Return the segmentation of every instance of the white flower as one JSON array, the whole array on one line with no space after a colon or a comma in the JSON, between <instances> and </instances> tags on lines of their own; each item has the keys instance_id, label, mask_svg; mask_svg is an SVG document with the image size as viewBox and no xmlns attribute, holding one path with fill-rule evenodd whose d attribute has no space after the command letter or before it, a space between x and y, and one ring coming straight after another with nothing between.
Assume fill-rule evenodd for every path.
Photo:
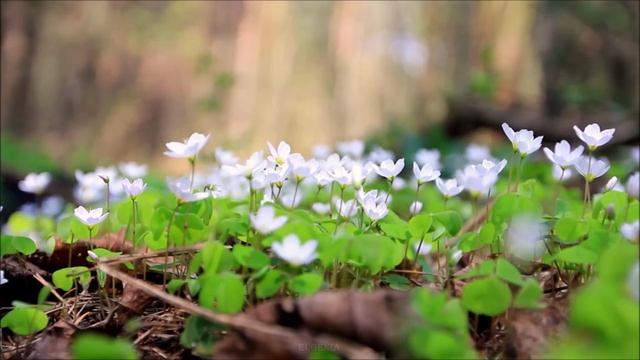
<instances>
[{"instance_id":1,"label":"white flower","mask_svg":"<svg viewBox=\"0 0 640 360\"><path fill-rule=\"evenodd\" d=\"M563 169L557 165L554 164L553 167L552 171L552 175L555 180L564 182L571 178L574 174L571 168Z\"/></svg>"},{"instance_id":2,"label":"white flower","mask_svg":"<svg viewBox=\"0 0 640 360\"><path fill-rule=\"evenodd\" d=\"M633 297L636 301L640 301L640 261L636 261L629 273L627 281L627 285L630 292Z\"/></svg>"},{"instance_id":3,"label":"white flower","mask_svg":"<svg viewBox=\"0 0 640 360\"><path fill-rule=\"evenodd\" d=\"M594 123L586 126L584 131L580 130L577 126L572 126L576 134L589 148L592 151L599 147L604 145L610 141L615 133L615 129L601 130L599 125Z\"/></svg>"},{"instance_id":4,"label":"white flower","mask_svg":"<svg viewBox=\"0 0 640 360\"><path fill-rule=\"evenodd\" d=\"M387 160L383 161L380 165L375 167L376 173L382 177L386 178L390 180L394 179L403 169L405 164L403 157L394 163L392 160Z\"/></svg>"},{"instance_id":5,"label":"white flower","mask_svg":"<svg viewBox=\"0 0 640 360\"><path fill-rule=\"evenodd\" d=\"M164 152L165 155L174 158L192 158L196 156L206 144L208 140L210 135L205 135L198 133L193 133L188 139L183 142L172 142L166 143L166 147L170 150Z\"/></svg>"},{"instance_id":6,"label":"white flower","mask_svg":"<svg viewBox=\"0 0 640 360\"><path fill-rule=\"evenodd\" d=\"M235 165L238 161L237 157L234 155L232 151L226 150L220 147L217 147L214 151L216 162L220 165Z\"/></svg>"},{"instance_id":7,"label":"white flower","mask_svg":"<svg viewBox=\"0 0 640 360\"><path fill-rule=\"evenodd\" d=\"M277 150L269 141L268 144L269 150L271 155L267 157L271 163L279 165L284 165L287 161L288 158L291 154L291 149L289 144L283 141L279 143Z\"/></svg>"},{"instance_id":8,"label":"white flower","mask_svg":"<svg viewBox=\"0 0 640 360\"><path fill-rule=\"evenodd\" d=\"M368 155L368 161L375 163L379 163L385 160L393 160L394 156L392 152L381 147L377 146L375 146Z\"/></svg>"},{"instance_id":9,"label":"white flower","mask_svg":"<svg viewBox=\"0 0 640 360\"><path fill-rule=\"evenodd\" d=\"M325 159L329 156L331 152L330 148L326 145L318 144L320 145L315 145L313 149L313 157L320 160Z\"/></svg>"},{"instance_id":10,"label":"white flower","mask_svg":"<svg viewBox=\"0 0 640 360\"><path fill-rule=\"evenodd\" d=\"M630 156L636 166L639 165L640 165L640 146L634 146L630 151Z\"/></svg>"},{"instance_id":11,"label":"white flower","mask_svg":"<svg viewBox=\"0 0 640 360\"><path fill-rule=\"evenodd\" d=\"M342 166L337 166L330 170L329 175L338 183L343 187L350 184L351 180L351 176L349 172Z\"/></svg>"},{"instance_id":12,"label":"white flower","mask_svg":"<svg viewBox=\"0 0 640 360\"><path fill-rule=\"evenodd\" d=\"M103 213L103 208L97 208L92 210L88 210L82 206L78 206L74 211L74 215L84 224L90 227L92 227L100 223L106 219L109 213Z\"/></svg>"},{"instance_id":13,"label":"white flower","mask_svg":"<svg viewBox=\"0 0 640 360\"><path fill-rule=\"evenodd\" d=\"M194 193L190 187L190 181L185 177L175 180L169 178L165 179L169 188L181 201L188 202L192 202L201 200L210 197L212 194L209 192L198 192Z\"/></svg>"},{"instance_id":14,"label":"white flower","mask_svg":"<svg viewBox=\"0 0 640 360\"><path fill-rule=\"evenodd\" d=\"M626 190L629 195L630 196L637 199L640 197L640 172L637 171L631 175L628 179L626 185Z\"/></svg>"},{"instance_id":15,"label":"white flower","mask_svg":"<svg viewBox=\"0 0 640 360\"><path fill-rule=\"evenodd\" d=\"M485 174L492 174L496 176L496 178L505 167L507 163L506 159L504 159L496 163L490 160L489 160L484 159L481 163L477 165L477 169L481 172Z\"/></svg>"},{"instance_id":16,"label":"white flower","mask_svg":"<svg viewBox=\"0 0 640 360\"><path fill-rule=\"evenodd\" d=\"M255 169L263 169L266 163L265 163L262 151L257 151L252 154L249 159L245 161L245 163L240 163L233 165L223 165L222 167L223 171L232 176L242 176L250 179Z\"/></svg>"},{"instance_id":17,"label":"white flower","mask_svg":"<svg viewBox=\"0 0 640 360\"><path fill-rule=\"evenodd\" d=\"M640 235L640 220L639 220L632 223L626 223L621 226L620 231L622 235L630 241L637 242L638 242Z\"/></svg>"},{"instance_id":18,"label":"white flower","mask_svg":"<svg viewBox=\"0 0 640 360\"><path fill-rule=\"evenodd\" d=\"M578 146L572 152L570 145L565 139L560 142L556 143L553 151L546 147L543 150L548 159L554 164L559 166L563 169L567 169L568 167L573 165L582 154L584 149L583 146Z\"/></svg>"},{"instance_id":19,"label":"white flower","mask_svg":"<svg viewBox=\"0 0 640 360\"><path fill-rule=\"evenodd\" d=\"M290 168L290 171L298 182L303 180L308 177L312 176L317 170L319 166L317 161L314 159L307 160L306 162L302 155L296 153L290 155L287 160Z\"/></svg>"},{"instance_id":20,"label":"white flower","mask_svg":"<svg viewBox=\"0 0 640 360\"><path fill-rule=\"evenodd\" d=\"M457 179L461 186L468 190L472 195L476 196L488 193L497 180L497 174L493 171L488 171L480 165L469 165L464 168L462 172L458 171L456 174Z\"/></svg>"},{"instance_id":21,"label":"white flower","mask_svg":"<svg viewBox=\"0 0 640 360\"><path fill-rule=\"evenodd\" d=\"M423 206L422 202L418 201L413 201L409 208L409 211L411 215L415 215L419 213L422 210Z\"/></svg>"},{"instance_id":22,"label":"white flower","mask_svg":"<svg viewBox=\"0 0 640 360\"><path fill-rule=\"evenodd\" d=\"M51 177L49 173L44 172L42 173L29 173L25 178L18 183L18 187L21 191L29 193L38 194L42 194L51 181Z\"/></svg>"},{"instance_id":23,"label":"white flower","mask_svg":"<svg viewBox=\"0 0 640 360\"><path fill-rule=\"evenodd\" d=\"M486 159L490 159L491 157L490 149L486 146L474 144L469 144L465 150L465 157L469 162L474 163L478 163Z\"/></svg>"},{"instance_id":24,"label":"white flower","mask_svg":"<svg viewBox=\"0 0 640 360\"><path fill-rule=\"evenodd\" d=\"M503 130L511 142L512 144L513 150L518 152L523 157L532 153L538 150L541 146L543 136L534 137L533 131L523 129L516 132L507 124L503 122L502 126Z\"/></svg>"},{"instance_id":25,"label":"white flower","mask_svg":"<svg viewBox=\"0 0 640 360\"><path fill-rule=\"evenodd\" d=\"M416 242L414 245L414 251L419 255L423 256L427 256L430 252L432 250L433 246L431 243L427 243L423 242L420 246L420 242Z\"/></svg>"},{"instance_id":26,"label":"white flower","mask_svg":"<svg viewBox=\"0 0 640 360\"><path fill-rule=\"evenodd\" d=\"M407 183L407 181L400 177L396 178L392 184L391 189L394 190L398 191L406 187Z\"/></svg>"},{"instance_id":27,"label":"white flower","mask_svg":"<svg viewBox=\"0 0 640 360\"><path fill-rule=\"evenodd\" d=\"M94 172L94 174L100 178L103 182L104 183L108 183L112 181L115 181L118 177L117 170L115 166L109 166L107 167L97 167Z\"/></svg>"},{"instance_id":28,"label":"white flower","mask_svg":"<svg viewBox=\"0 0 640 360\"><path fill-rule=\"evenodd\" d=\"M308 264L314 261L317 256L316 249L318 244L316 240L308 240L303 245L295 234L287 235L281 242L273 242L271 249L276 255L290 264L294 266L299 266Z\"/></svg>"},{"instance_id":29,"label":"white flower","mask_svg":"<svg viewBox=\"0 0 640 360\"><path fill-rule=\"evenodd\" d=\"M381 219L385 217L388 213L388 208L385 202L377 202L372 200L364 201L363 208L364 211L371 220L376 221Z\"/></svg>"},{"instance_id":30,"label":"white flower","mask_svg":"<svg viewBox=\"0 0 640 360\"><path fill-rule=\"evenodd\" d=\"M615 190L617 186L619 190L619 185L618 178L614 176L607 182L604 188L604 192Z\"/></svg>"},{"instance_id":31,"label":"white flower","mask_svg":"<svg viewBox=\"0 0 640 360\"><path fill-rule=\"evenodd\" d=\"M543 241L546 230L541 220L527 215L523 215L514 218L511 222L507 231L506 238L506 250L508 254L512 255L525 260L532 260L537 259L544 254L545 249L544 240Z\"/></svg>"},{"instance_id":32,"label":"white flower","mask_svg":"<svg viewBox=\"0 0 640 360\"><path fill-rule=\"evenodd\" d=\"M133 198L137 197L140 194L146 189L147 184L144 183L142 179L138 178L132 182L128 179L127 180L126 178L122 180L122 186L125 192L129 196Z\"/></svg>"},{"instance_id":33,"label":"white flower","mask_svg":"<svg viewBox=\"0 0 640 360\"><path fill-rule=\"evenodd\" d=\"M582 156L575 162L574 166L579 173L589 182L593 181L593 179L597 178L603 175L608 171L610 167L607 161L600 159L591 158L586 156Z\"/></svg>"},{"instance_id":34,"label":"white flower","mask_svg":"<svg viewBox=\"0 0 640 360\"><path fill-rule=\"evenodd\" d=\"M249 214L252 226L259 232L264 235L271 233L276 230L283 226L287 222L287 217L283 216L276 217L274 208L270 206L264 206L259 208L256 214Z\"/></svg>"},{"instance_id":35,"label":"white flower","mask_svg":"<svg viewBox=\"0 0 640 360\"><path fill-rule=\"evenodd\" d=\"M148 169L147 165L141 164L134 162L124 162L119 165L119 169L124 176L128 178L140 178L146 176Z\"/></svg>"},{"instance_id":36,"label":"white flower","mask_svg":"<svg viewBox=\"0 0 640 360\"><path fill-rule=\"evenodd\" d=\"M331 176L324 170L321 170L316 172L313 176L314 182L320 187L324 187L330 184L333 180Z\"/></svg>"},{"instance_id":37,"label":"white flower","mask_svg":"<svg viewBox=\"0 0 640 360\"><path fill-rule=\"evenodd\" d=\"M415 161L413 164L413 172L419 186L420 185L432 181L440 177L440 171L434 169L428 164L424 165L421 169Z\"/></svg>"},{"instance_id":38,"label":"white flower","mask_svg":"<svg viewBox=\"0 0 640 360\"><path fill-rule=\"evenodd\" d=\"M299 190L297 194L293 188L286 188L286 191L282 191L279 197L279 202L283 205L289 208L295 208L301 203L303 196ZM293 198L295 193L295 199Z\"/></svg>"},{"instance_id":39,"label":"white flower","mask_svg":"<svg viewBox=\"0 0 640 360\"><path fill-rule=\"evenodd\" d=\"M436 180L436 185L438 189L445 198L448 198L456 196L461 193L464 189L464 187L458 185L458 181L455 179L449 179L444 181L438 177Z\"/></svg>"},{"instance_id":40,"label":"white flower","mask_svg":"<svg viewBox=\"0 0 640 360\"><path fill-rule=\"evenodd\" d=\"M437 170L441 170L440 156L440 152L437 150L419 149L415 154L415 161L421 166L429 165L432 169Z\"/></svg>"},{"instance_id":41,"label":"white flower","mask_svg":"<svg viewBox=\"0 0 640 360\"><path fill-rule=\"evenodd\" d=\"M367 166L363 166L359 163L354 163L352 167L350 175L351 175L351 183L355 189L359 189L362 187L372 168Z\"/></svg>"},{"instance_id":42,"label":"white flower","mask_svg":"<svg viewBox=\"0 0 640 360\"><path fill-rule=\"evenodd\" d=\"M65 202L63 198L59 196L49 196L44 199L41 206L41 212L51 217L54 217L62 212L65 206Z\"/></svg>"},{"instance_id":43,"label":"white flower","mask_svg":"<svg viewBox=\"0 0 640 360\"><path fill-rule=\"evenodd\" d=\"M338 152L345 156L351 156L357 159L361 158L364 152L365 145L363 141L359 140L352 140L350 141L346 141L338 143L337 148Z\"/></svg>"},{"instance_id":44,"label":"white flower","mask_svg":"<svg viewBox=\"0 0 640 360\"><path fill-rule=\"evenodd\" d=\"M311 207L312 210L317 213L321 215L327 214L330 211L331 205L327 203L313 203Z\"/></svg>"},{"instance_id":45,"label":"white flower","mask_svg":"<svg viewBox=\"0 0 640 360\"><path fill-rule=\"evenodd\" d=\"M352 217L357 214L357 210L356 201L352 199L353 200L344 201L337 198L334 201L334 207L339 211L339 215L344 218L348 218Z\"/></svg>"},{"instance_id":46,"label":"white flower","mask_svg":"<svg viewBox=\"0 0 640 360\"><path fill-rule=\"evenodd\" d=\"M4 271L2 270L0 270L0 285L4 285L4 284L8 283L8 278L7 280L4 276Z\"/></svg>"}]
</instances>

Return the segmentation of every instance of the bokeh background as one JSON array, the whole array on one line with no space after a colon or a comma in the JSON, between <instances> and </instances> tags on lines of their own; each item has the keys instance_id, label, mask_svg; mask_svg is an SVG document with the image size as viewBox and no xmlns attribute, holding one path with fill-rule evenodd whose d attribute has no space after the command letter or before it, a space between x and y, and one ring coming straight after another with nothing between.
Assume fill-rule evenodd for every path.
<instances>
[{"instance_id":1,"label":"bokeh background","mask_svg":"<svg viewBox=\"0 0 640 360\"><path fill-rule=\"evenodd\" d=\"M639 100L639 1L486 1L330 2L224 1L214 2L2 1L1 52L1 119L3 172L57 169L63 172L132 160L149 163L164 171L179 171L177 162L162 157L165 141L182 139L196 131L212 134L212 143L245 155L271 141L287 140L298 151L309 153L313 145L355 138L373 139L391 148L437 146L448 138L474 137L474 141L491 142L491 135L477 135L477 128L494 128L501 120L527 125L553 138L564 136L553 131L594 120L622 129L618 142L637 141Z\"/></svg>"}]
</instances>

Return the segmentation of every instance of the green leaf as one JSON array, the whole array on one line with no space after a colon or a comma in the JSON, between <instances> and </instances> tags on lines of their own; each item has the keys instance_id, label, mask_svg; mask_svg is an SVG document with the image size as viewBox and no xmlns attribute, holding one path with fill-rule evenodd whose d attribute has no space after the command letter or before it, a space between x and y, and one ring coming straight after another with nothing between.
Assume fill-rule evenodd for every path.
<instances>
[{"instance_id":1,"label":"green leaf","mask_svg":"<svg viewBox=\"0 0 640 360\"><path fill-rule=\"evenodd\" d=\"M232 252L235 259L243 266L253 269L259 269L269 265L270 261L269 257L264 253L252 247L247 246L239 244L236 244L233 248Z\"/></svg>"},{"instance_id":2,"label":"green leaf","mask_svg":"<svg viewBox=\"0 0 640 360\"><path fill-rule=\"evenodd\" d=\"M560 250L555 256L556 259L567 262L571 263L580 264L592 264L597 262L598 258L597 254L591 250L581 245L577 245L571 247Z\"/></svg>"},{"instance_id":3,"label":"green leaf","mask_svg":"<svg viewBox=\"0 0 640 360\"><path fill-rule=\"evenodd\" d=\"M458 276L456 276L460 279L467 279L477 277L482 277L495 274L494 273L496 265L495 261L491 260L487 260L472 268L465 273Z\"/></svg>"},{"instance_id":4,"label":"green leaf","mask_svg":"<svg viewBox=\"0 0 640 360\"><path fill-rule=\"evenodd\" d=\"M427 214L420 214L413 217L409 222L409 230L412 236L419 239L423 237L429 230L433 221L432 217Z\"/></svg>"},{"instance_id":5,"label":"green leaf","mask_svg":"<svg viewBox=\"0 0 640 360\"><path fill-rule=\"evenodd\" d=\"M286 279L285 274L278 270L270 269L266 274L256 285L256 296L261 299L267 298L272 296L277 293L284 283L285 283Z\"/></svg>"},{"instance_id":6,"label":"green leaf","mask_svg":"<svg viewBox=\"0 0 640 360\"><path fill-rule=\"evenodd\" d=\"M55 271L52 275L53 284L57 287L65 291L69 290L73 287L73 283L76 278L79 282L84 285L89 284L91 277L87 267L81 266L74 267L65 268Z\"/></svg>"},{"instance_id":7,"label":"green leaf","mask_svg":"<svg viewBox=\"0 0 640 360\"><path fill-rule=\"evenodd\" d=\"M181 279L171 279L167 285L167 290L170 294L174 294L179 290L183 287L182 286L187 282L185 280Z\"/></svg>"},{"instance_id":8,"label":"green leaf","mask_svg":"<svg viewBox=\"0 0 640 360\"><path fill-rule=\"evenodd\" d=\"M527 214L531 214L535 216L540 216L542 213L542 207L538 202L522 194L512 193L506 193L508 194L501 195L497 198L491 211L490 220L496 224L502 224L507 222L516 215Z\"/></svg>"},{"instance_id":9,"label":"green leaf","mask_svg":"<svg viewBox=\"0 0 640 360\"><path fill-rule=\"evenodd\" d=\"M574 244L587 233L588 229L588 225L580 220L574 218L566 217L567 218L562 218L556 222L554 229L558 239L561 242L567 244Z\"/></svg>"},{"instance_id":10,"label":"green leaf","mask_svg":"<svg viewBox=\"0 0 640 360\"><path fill-rule=\"evenodd\" d=\"M455 235L458 233L462 226L463 221L461 216L458 212L450 210L432 214L433 219L437 221L445 227L447 231L450 235Z\"/></svg>"},{"instance_id":11,"label":"green leaf","mask_svg":"<svg viewBox=\"0 0 640 360\"><path fill-rule=\"evenodd\" d=\"M79 334L71 346L71 352L74 359L91 359L120 360L139 359L134 347L131 343L123 339L112 338L107 336L95 333Z\"/></svg>"},{"instance_id":12,"label":"green leaf","mask_svg":"<svg viewBox=\"0 0 640 360\"><path fill-rule=\"evenodd\" d=\"M12 236L12 244L15 249L21 253L26 255L30 255L36 252L37 248L35 242L31 239L27 237L21 236Z\"/></svg>"},{"instance_id":13,"label":"green leaf","mask_svg":"<svg viewBox=\"0 0 640 360\"><path fill-rule=\"evenodd\" d=\"M224 313L238 313L242 308L244 303L245 293L244 283L238 275L230 273L221 273L223 274L210 275L201 277L201 288L199 294L199 301L202 306Z\"/></svg>"},{"instance_id":14,"label":"green leaf","mask_svg":"<svg viewBox=\"0 0 640 360\"><path fill-rule=\"evenodd\" d=\"M18 253L18 251L13 245L13 236L3 234L3 235L0 236L0 257L2 256L14 254Z\"/></svg>"},{"instance_id":15,"label":"green leaf","mask_svg":"<svg viewBox=\"0 0 640 360\"><path fill-rule=\"evenodd\" d=\"M18 307L20 308L15 308L7 313L0 321L0 328L8 327L13 332L18 335L24 336L34 334L46 328L48 321L47 315L42 311L36 308L30 307Z\"/></svg>"},{"instance_id":16,"label":"green leaf","mask_svg":"<svg viewBox=\"0 0 640 360\"><path fill-rule=\"evenodd\" d=\"M392 223L380 223L380 227L385 234L390 237L398 239L404 240L408 239L410 234L407 230L406 224Z\"/></svg>"},{"instance_id":17,"label":"green leaf","mask_svg":"<svg viewBox=\"0 0 640 360\"><path fill-rule=\"evenodd\" d=\"M514 306L519 308L523 308L538 309L544 308L544 305L540 303L543 297L543 292L541 288L537 282L533 279L529 279L524 282L514 300Z\"/></svg>"},{"instance_id":18,"label":"green leaf","mask_svg":"<svg viewBox=\"0 0 640 360\"><path fill-rule=\"evenodd\" d=\"M486 222L482 227L478 234L478 239L481 244L489 245L493 243L496 237L496 228L494 224L490 222Z\"/></svg>"},{"instance_id":19,"label":"green leaf","mask_svg":"<svg viewBox=\"0 0 640 360\"><path fill-rule=\"evenodd\" d=\"M511 301L511 292L508 286L502 281L495 277L489 277L473 281L463 288L462 301L462 305L467 309L475 313L490 316L495 316L500 314L507 310Z\"/></svg>"},{"instance_id":20,"label":"green leaf","mask_svg":"<svg viewBox=\"0 0 640 360\"><path fill-rule=\"evenodd\" d=\"M6 225L12 234L23 234L27 233L35 228L35 219L19 211L17 211L10 215Z\"/></svg>"},{"instance_id":21,"label":"green leaf","mask_svg":"<svg viewBox=\"0 0 640 360\"><path fill-rule=\"evenodd\" d=\"M522 277L518 269L509 261L502 258L496 259L496 276L501 279L516 285L522 285L523 281Z\"/></svg>"},{"instance_id":22,"label":"green leaf","mask_svg":"<svg viewBox=\"0 0 640 360\"><path fill-rule=\"evenodd\" d=\"M605 213L610 206L613 209L615 217L615 223L620 224L626 217L628 196L625 192L615 191L609 191L602 194L595 199L593 207L593 218L605 216Z\"/></svg>"},{"instance_id":23,"label":"green leaf","mask_svg":"<svg viewBox=\"0 0 640 360\"><path fill-rule=\"evenodd\" d=\"M308 295L312 294L316 292L321 288L323 283L323 279L322 275L315 273L305 273L300 275L296 276L289 280L287 285L289 289L299 296L304 295Z\"/></svg>"},{"instance_id":24,"label":"green leaf","mask_svg":"<svg viewBox=\"0 0 640 360\"><path fill-rule=\"evenodd\" d=\"M405 277L398 274L386 274L380 279L390 285L389 287L396 290L407 290L411 288L411 284L409 280Z\"/></svg>"},{"instance_id":25,"label":"green leaf","mask_svg":"<svg viewBox=\"0 0 640 360\"><path fill-rule=\"evenodd\" d=\"M470 252L480 248L485 245L479 241L478 233L469 232L462 235L460 239L458 244L458 248L464 252Z\"/></svg>"}]
</instances>

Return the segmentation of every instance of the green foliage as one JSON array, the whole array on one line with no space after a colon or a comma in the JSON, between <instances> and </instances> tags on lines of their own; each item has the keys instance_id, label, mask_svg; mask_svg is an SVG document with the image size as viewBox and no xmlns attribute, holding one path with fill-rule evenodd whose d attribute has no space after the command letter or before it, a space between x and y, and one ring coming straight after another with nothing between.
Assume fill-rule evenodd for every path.
<instances>
[{"instance_id":1,"label":"green foliage","mask_svg":"<svg viewBox=\"0 0 640 360\"><path fill-rule=\"evenodd\" d=\"M36 252L37 248L35 242L31 239L27 237L23 236L18 236L4 235L4 234L0 236L0 256L20 253L26 255L30 255Z\"/></svg>"},{"instance_id":2,"label":"green foliage","mask_svg":"<svg viewBox=\"0 0 640 360\"><path fill-rule=\"evenodd\" d=\"M129 360L134 360L139 358L133 345L129 342L123 339L112 338L107 336L95 333L84 333L77 336L73 341L71 348L71 352L73 359L78 360L88 359Z\"/></svg>"},{"instance_id":3,"label":"green foliage","mask_svg":"<svg viewBox=\"0 0 640 360\"><path fill-rule=\"evenodd\" d=\"M0 327L4 328L7 327L13 332L18 335L29 335L34 334L45 329L48 323L48 317L42 310L32 307L17 307L5 314L0 321Z\"/></svg>"},{"instance_id":4,"label":"green foliage","mask_svg":"<svg viewBox=\"0 0 640 360\"><path fill-rule=\"evenodd\" d=\"M315 273L303 273L305 274L298 275L292 278L288 282L287 287L295 294L301 296L306 295L310 295L316 292L321 288L323 283L323 279L322 275Z\"/></svg>"},{"instance_id":5,"label":"green foliage","mask_svg":"<svg viewBox=\"0 0 640 360\"><path fill-rule=\"evenodd\" d=\"M71 267L65 268L55 271L52 275L52 280L54 285L62 290L66 291L70 290L73 286L75 280L77 280L81 285L86 286L88 285L91 279L90 273L87 267L81 266Z\"/></svg>"},{"instance_id":6,"label":"green foliage","mask_svg":"<svg viewBox=\"0 0 640 360\"><path fill-rule=\"evenodd\" d=\"M497 278L494 276L476 280L464 286L461 300L464 307L469 310L477 314L481 314L489 316L496 316L506 311L510 304L511 300L511 292L508 286Z\"/></svg>"},{"instance_id":7,"label":"green foliage","mask_svg":"<svg viewBox=\"0 0 640 360\"><path fill-rule=\"evenodd\" d=\"M204 307L224 313L237 313L243 308L246 293L244 283L238 275L232 273L210 274L200 277L201 288L199 292L199 303Z\"/></svg>"},{"instance_id":8,"label":"green foliage","mask_svg":"<svg viewBox=\"0 0 640 360\"><path fill-rule=\"evenodd\" d=\"M412 309L419 315L413 318L405 330L406 334L405 340L412 357L436 359L441 358L470 359L477 357L472 348L468 333L468 327L467 316L458 299L448 299L446 293L432 293L424 288L413 292L412 297Z\"/></svg>"}]
</instances>

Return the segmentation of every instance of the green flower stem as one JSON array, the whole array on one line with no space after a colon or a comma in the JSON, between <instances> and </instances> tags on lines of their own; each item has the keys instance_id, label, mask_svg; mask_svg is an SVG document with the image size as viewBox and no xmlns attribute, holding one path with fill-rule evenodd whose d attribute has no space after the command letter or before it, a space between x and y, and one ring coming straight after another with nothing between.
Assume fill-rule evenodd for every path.
<instances>
[{"instance_id":1,"label":"green flower stem","mask_svg":"<svg viewBox=\"0 0 640 360\"><path fill-rule=\"evenodd\" d=\"M415 202L417 202L419 198L419 191L422 184L418 181L417 184L415 196ZM414 215L411 206L410 207L409 211L410 213L410 220Z\"/></svg>"},{"instance_id":2,"label":"green flower stem","mask_svg":"<svg viewBox=\"0 0 640 360\"><path fill-rule=\"evenodd\" d=\"M178 199L178 203L172 212L167 228L166 232L167 242L167 253L171 249L173 249L173 244L171 240L170 233L177 211L182 204ZM167 282L168 257L168 253L165 257L164 269L163 270L163 285L166 290Z\"/></svg>"},{"instance_id":3,"label":"green flower stem","mask_svg":"<svg viewBox=\"0 0 640 360\"><path fill-rule=\"evenodd\" d=\"M196 161L196 157L194 154L194 156L188 159L191 168L190 185L190 190L193 190L194 181L195 175Z\"/></svg>"},{"instance_id":4,"label":"green flower stem","mask_svg":"<svg viewBox=\"0 0 640 360\"><path fill-rule=\"evenodd\" d=\"M519 168L517 174L517 178L516 182L515 191L518 192L521 178L524 166L524 164L525 156L520 156L519 164L518 166Z\"/></svg>"},{"instance_id":5,"label":"green flower stem","mask_svg":"<svg viewBox=\"0 0 640 360\"><path fill-rule=\"evenodd\" d=\"M296 179L296 182L294 192L291 203L290 207L292 208L294 207L297 194L301 180Z\"/></svg>"},{"instance_id":6,"label":"green flower stem","mask_svg":"<svg viewBox=\"0 0 640 360\"><path fill-rule=\"evenodd\" d=\"M509 170L508 181L507 193L511 192L511 185L512 175L514 164L514 158L517 153L517 152L514 148L514 150L511 157L510 162Z\"/></svg>"},{"instance_id":7,"label":"green flower stem","mask_svg":"<svg viewBox=\"0 0 640 360\"><path fill-rule=\"evenodd\" d=\"M92 239L92 234L93 228L92 226L88 226L89 236L89 242L91 250L95 249L94 248L94 245Z\"/></svg>"},{"instance_id":8,"label":"green flower stem","mask_svg":"<svg viewBox=\"0 0 640 360\"><path fill-rule=\"evenodd\" d=\"M330 207L330 218L332 218L334 213L334 208L333 199L335 183L334 181L331 182L330 193L329 201Z\"/></svg>"},{"instance_id":9,"label":"green flower stem","mask_svg":"<svg viewBox=\"0 0 640 360\"><path fill-rule=\"evenodd\" d=\"M389 179L388 191L386 196L385 201L384 203L387 204L390 196L390 194L392 190L392 186L395 179L395 177L391 177L390 181Z\"/></svg>"}]
</instances>

